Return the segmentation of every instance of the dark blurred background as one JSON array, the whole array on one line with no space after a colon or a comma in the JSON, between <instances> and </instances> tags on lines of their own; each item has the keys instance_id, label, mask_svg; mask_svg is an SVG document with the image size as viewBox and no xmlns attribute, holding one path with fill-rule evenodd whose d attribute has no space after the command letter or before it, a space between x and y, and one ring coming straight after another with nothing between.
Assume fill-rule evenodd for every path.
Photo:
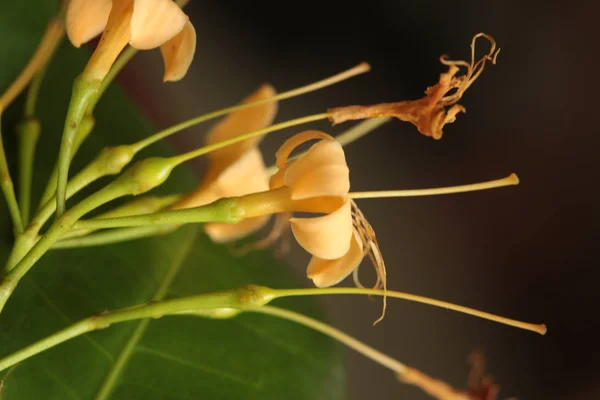
<instances>
[{"instance_id":1,"label":"dark blurred background","mask_svg":"<svg viewBox=\"0 0 600 400\"><path fill-rule=\"evenodd\" d=\"M462 304L518 319L547 323L549 331L545 337L451 312L394 300L390 301L386 320L373 328L371 324L379 315L381 302L360 298L340 297L321 300L335 325L402 361L459 387L465 387L468 370L466 358L472 350L482 349L488 359L488 370L502 387L500 398L539 399L600 399L598 335L598 282L592 271L597 262L598 146L596 50L598 6L596 2L464 2L372 0L355 4L339 1L265 2L192 0L187 9L198 33L196 60L188 77L181 83L161 85L162 68L159 52L142 52L127 69L120 81L160 127L235 103L267 81L282 91L312 82L367 60L374 66L370 73L325 90L281 103L277 121L320 112L332 106L415 99L446 70L437 60L444 52L455 59L468 59L471 36L480 31L493 35L502 49L497 66L489 66L461 101L468 111L445 129L441 142L421 136L413 126L395 120L346 148L353 190L410 189L462 184L499 178L516 171L521 179L521 186L474 193L407 199L363 200L359 204L376 231L388 268L389 287ZM371 398L426 399L418 390L399 384L387 370L348 350L348 400ZM179 135L173 143L178 150L200 146L209 124ZM262 144L266 160L272 162L275 149L297 129L270 135ZM302 277L309 257L296 245L287 257L296 274ZM351 125L330 128L326 122L311 125L335 135ZM200 174L204 165L202 160L193 165Z\"/></svg>"}]
</instances>

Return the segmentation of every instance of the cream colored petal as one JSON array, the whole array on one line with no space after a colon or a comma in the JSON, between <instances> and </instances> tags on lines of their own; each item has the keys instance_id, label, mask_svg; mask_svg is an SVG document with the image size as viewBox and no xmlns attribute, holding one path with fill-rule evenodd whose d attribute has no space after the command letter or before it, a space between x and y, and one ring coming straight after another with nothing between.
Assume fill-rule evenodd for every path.
<instances>
[{"instance_id":1,"label":"cream colored petal","mask_svg":"<svg viewBox=\"0 0 600 400\"><path fill-rule=\"evenodd\" d=\"M273 101L233 112L228 116L213 127L207 137L206 144L212 144L263 128L271 125L277 112L278 106L277 102ZM221 158L225 157L233 159L237 158L248 149L256 145L262 140L262 136L243 141L226 147L208 154L209 158ZM265 84L252 94L241 101L243 104L263 100L276 95L276 91L271 85Z\"/></svg>"},{"instance_id":2,"label":"cream colored petal","mask_svg":"<svg viewBox=\"0 0 600 400\"><path fill-rule=\"evenodd\" d=\"M240 196L252 193L260 192L269 190L269 178L263 158L258 148L251 148L241 157L223 171L214 183L217 188L218 193L223 197Z\"/></svg>"},{"instance_id":3,"label":"cream colored petal","mask_svg":"<svg viewBox=\"0 0 600 400\"><path fill-rule=\"evenodd\" d=\"M66 17L66 29L67 35L72 44L78 48L82 45L98 35L105 29L112 6L112 0L70 0L67 10Z\"/></svg>"},{"instance_id":4,"label":"cream colored petal","mask_svg":"<svg viewBox=\"0 0 600 400\"><path fill-rule=\"evenodd\" d=\"M194 57L196 45L196 33L192 24L188 21L181 32L161 46L161 51L165 67L165 71L163 81L177 81L181 79L185 76Z\"/></svg>"},{"instance_id":5,"label":"cream colored petal","mask_svg":"<svg viewBox=\"0 0 600 400\"><path fill-rule=\"evenodd\" d=\"M130 44L135 48L144 50L156 48L160 46L181 32L188 21L189 18L173 0L134 0L134 7L131 22L131 35Z\"/></svg>"},{"instance_id":6,"label":"cream colored petal","mask_svg":"<svg viewBox=\"0 0 600 400\"><path fill-rule=\"evenodd\" d=\"M362 243L355 231L351 240L351 244L348 252L340 258L332 260L324 260L317 257L312 257L307 269L307 274L308 278L312 279L316 287L329 287L338 284L358 267L364 258Z\"/></svg>"},{"instance_id":7,"label":"cream colored petal","mask_svg":"<svg viewBox=\"0 0 600 400\"><path fill-rule=\"evenodd\" d=\"M349 170L347 166L335 165L325 165L311 170L293 185L292 189L291 200L298 200L321 196L339 196L343 197L348 195L350 187L349 176Z\"/></svg>"},{"instance_id":8,"label":"cream colored petal","mask_svg":"<svg viewBox=\"0 0 600 400\"><path fill-rule=\"evenodd\" d=\"M290 221L293 234L300 245L308 252L314 256L327 260L331 260L339 258L348 252L349 249L353 231L350 200L346 200L346 202L337 210L327 215L321 217L303 218L291 218Z\"/></svg>"},{"instance_id":9,"label":"cream colored petal","mask_svg":"<svg viewBox=\"0 0 600 400\"><path fill-rule=\"evenodd\" d=\"M284 166L284 167L271 176L269 182L269 188L272 189L276 189L280 188L284 186L284 178L286 170L286 166Z\"/></svg>"},{"instance_id":10,"label":"cream colored petal","mask_svg":"<svg viewBox=\"0 0 600 400\"><path fill-rule=\"evenodd\" d=\"M270 216L262 216L247 219L237 224L211 223L205 224L204 227L205 231L214 243L226 243L246 237L262 228L269 220Z\"/></svg>"},{"instance_id":11,"label":"cream colored petal","mask_svg":"<svg viewBox=\"0 0 600 400\"><path fill-rule=\"evenodd\" d=\"M350 190L349 172L342 147L337 141L331 140L321 140L310 148L307 153L291 163L287 169L284 178L284 182L285 186L292 188L292 199L300 199L318 196L346 196Z\"/></svg>"},{"instance_id":12,"label":"cream colored petal","mask_svg":"<svg viewBox=\"0 0 600 400\"><path fill-rule=\"evenodd\" d=\"M207 204L223 197L240 196L246 194L269 190L268 183L269 177L259 149L253 148L227 168L222 169L216 173L210 168L201 184L192 192L187 195L170 208L173 209L180 209L196 207Z\"/></svg>"},{"instance_id":13,"label":"cream colored petal","mask_svg":"<svg viewBox=\"0 0 600 400\"><path fill-rule=\"evenodd\" d=\"M191 193L187 195L179 201L169 208L173 210L197 207L208 204L220 198L221 197L218 192L213 185L202 185Z\"/></svg>"}]
</instances>

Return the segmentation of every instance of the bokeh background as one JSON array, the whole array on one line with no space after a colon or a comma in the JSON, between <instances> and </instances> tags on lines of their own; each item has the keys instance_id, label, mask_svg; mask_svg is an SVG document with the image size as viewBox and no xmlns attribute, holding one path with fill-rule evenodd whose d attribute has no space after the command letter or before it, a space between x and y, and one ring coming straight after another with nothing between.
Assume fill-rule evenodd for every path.
<instances>
[{"instance_id":1,"label":"bokeh background","mask_svg":"<svg viewBox=\"0 0 600 400\"><path fill-rule=\"evenodd\" d=\"M467 357L472 350L483 350L488 359L488 370L502 387L500 398L539 399L600 399L598 335L598 286L594 271L598 263L598 150L599 144L596 59L598 5L594 2L464 2L373 0L354 4L342 1L265 2L192 0L187 10L198 30L197 56L189 76L181 83L162 85L159 52L142 52L125 71L119 81L159 127L237 102L266 81L282 91L312 82L367 60L374 66L370 73L325 90L281 103L277 121L320 112L331 106L417 99L446 70L437 60L444 53L455 59L468 59L471 36L482 30L494 36L502 50L496 66L490 66L461 101L468 111L447 128L440 142L421 136L413 126L395 120L346 148L353 190L409 189L464 184L503 177L515 171L521 179L521 186L474 193L410 199L363 200L359 204L376 231L388 268L389 287L445 300L520 319L547 323L550 332L545 337L451 312L399 301L390 301L385 321L372 328L382 304L363 298L342 297L322 299L333 324L406 363L459 387L465 387L468 370ZM399 384L388 371L348 350L348 400L371 398L426 399L418 390ZM199 146L209 125L193 128L172 142L178 151ZM262 144L266 160L272 162L275 149L297 129L270 135ZM293 271L303 278L308 256L295 245L287 258ZM330 128L326 122L310 125L336 135L351 125ZM201 174L204 165L201 160L192 166ZM363 266L365 281L373 276Z\"/></svg>"}]
</instances>

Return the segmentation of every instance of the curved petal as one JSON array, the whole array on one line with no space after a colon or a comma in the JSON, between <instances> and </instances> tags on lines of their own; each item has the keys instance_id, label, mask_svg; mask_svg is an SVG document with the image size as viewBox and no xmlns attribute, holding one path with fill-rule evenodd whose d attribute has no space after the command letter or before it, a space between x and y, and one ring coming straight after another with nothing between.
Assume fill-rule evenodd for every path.
<instances>
[{"instance_id":1,"label":"curved petal","mask_svg":"<svg viewBox=\"0 0 600 400\"><path fill-rule=\"evenodd\" d=\"M318 196L346 196L350 190L349 172L342 147L337 141L331 140L322 140L315 144L302 156L289 164L284 177L284 182L285 186L292 188L292 200L301 199Z\"/></svg>"},{"instance_id":2,"label":"curved petal","mask_svg":"<svg viewBox=\"0 0 600 400\"><path fill-rule=\"evenodd\" d=\"M351 211L351 202L348 200L337 210L323 217L301 218L291 218L290 221L293 234L300 245L308 252L314 256L327 260L331 260L339 258L346 254L350 247L353 230Z\"/></svg>"},{"instance_id":3,"label":"curved petal","mask_svg":"<svg viewBox=\"0 0 600 400\"><path fill-rule=\"evenodd\" d=\"M131 22L131 36L130 43L133 47L143 50L157 48L181 32L189 19L188 17L173 0L134 0L133 11Z\"/></svg>"},{"instance_id":4,"label":"curved petal","mask_svg":"<svg viewBox=\"0 0 600 400\"><path fill-rule=\"evenodd\" d=\"M307 268L307 275L317 287L329 287L335 285L340 282L356 269L360 264L364 257L362 243L356 232L354 232L349 250L345 255L340 258L332 260L324 260L313 256Z\"/></svg>"},{"instance_id":5,"label":"curved petal","mask_svg":"<svg viewBox=\"0 0 600 400\"><path fill-rule=\"evenodd\" d=\"M272 124L278 109L278 105L276 101L270 101L262 104L237 111L232 113L214 126L208 134L206 143L209 145L260 129L264 128ZM208 154L209 158L222 158L224 157L234 159L238 157L248 149L256 145L262 140L262 136L243 141L223 148ZM276 95L275 89L270 85L264 84L259 89L249 96L242 100L242 104L263 100Z\"/></svg>"},{"instance_id":6,"label":"curved petal","mask_svg":"<svg viewBox=\"0 0 600 400\"><path fill-rule=\"evenodd\" d=\"M112 6L112 0L70 0L68 6L66 16L66 33L71 43L78 48L82 45L98 35L105 29Z\"/></svg>"},{"instance_id":7,"label":"curved petal","mask_svg":"<svg viewBox=\"0 0 600 400\"><path fill-rule=\"evenodd\" d=\"M226 243L246 237L262 228L269 220L270 216L261 216L244 220L236 224L212 223L208 223L204 225L204 230L214 243Z\"/></svg>"},{"instance_id":8,"label":"curved petal","mask_svg":"<svg viewBox=\"0 0 600 400\"><path fill-rule=\"evenodd\" d=\"M177 81L181 79L185 76L194 57L196 45L196 33L192 24L188 21L181 32L160 47L165 67L165 71L163 79L164 82L171 81Z\"/></svg>"},{"instance_id":9,"label":"curved petal","mask_svg":"<svg viewBox=\"0 0 600 400\"><path fill-rule=\"evenodd\" d=\"M288 162L288 159L292 152L299 146L306 142L319 139L324 140L334 140L334 138L323 132L315 130L308 130L297 134L287 139L276 152L276 165L278 169L282 169Z\"/></svg>"}]
</instances>

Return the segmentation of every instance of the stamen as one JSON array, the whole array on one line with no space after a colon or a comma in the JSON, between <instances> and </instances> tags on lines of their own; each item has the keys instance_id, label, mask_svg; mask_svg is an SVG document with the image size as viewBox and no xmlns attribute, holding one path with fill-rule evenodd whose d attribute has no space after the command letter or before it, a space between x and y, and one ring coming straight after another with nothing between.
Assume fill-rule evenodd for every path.
<instances>
[{"instance_id":1,"label":"stamen","mask_svg":"<svg viewBox=\"0 0 600 400\"><path fill-rule=\"evenodd\" d=\"M361 354L376 363L393 371L400 380L408 384L412 384L437 399L444 400L472 400L470 393L459 391L444 382L431 377L383 353L336 328L315 319L287 309L266 305L258 308L243 310L247 312L251 312L269 315L294 322L319 332L331 338ZM211 317L220 315L216 311L222 311L226 318L231 317L232 309L211 310ZM207 310L198 310L192 314L196 315L205 316Z\"/></svg>"},{"instance_id":2,"label":"stamen","mask_svg":"<svg viewBox=\"0 0 600 400\"><path fill-rule=\"evenodd\" d=\"M447 302L426 297L397 291L342 287L333 287L329 288L286 289L270 289L270 295L275 298L298 296L333 295L363 295L388 296L394 298L407 300L442 308L485 319L506 325L533 332L543 335L547 333L547 328L545 324L537 324L520 321L504 317L467 307L454 304Z\"/></svg>"},{"instance_id":3,"label":"stamen","mask_svg":"<svg viewBox=\"0 0 600 400\"><path fill-rule=\"evenodd\" d=\"M264 306L243 311L252 312L270 315L289 320L303 325L320 332L334 339L358 352L377 363L393 371L398 374L403 375L409 369L406 365L339 330L322 322L292 311L272 306Z\"/></svg>"},{"instance_id":4,"label":"stamen","mask_svg":"<svg viewBox=\"0 0 600 400\"><path fill-rule=\"evenodd\" d=\"M353 225L354 229L360 237L363 247L364 255L369 257L372 264L376 270L377 280L373 289L383 289L383 307L381 316L374 322L373 326L382 321L385 316L387 305L387 297L385 294L387 290L387 279L385 263L378 244L375 232L360 209L353 200L351 200ZM354 281L358 283L357 286L362 287L359 280L358 271L353 274Z\"/></svg>"},{"instance_id":5,"label":"stamen","mask_svg":"<svg viewBox=\"0 0 600 400\"><path fill-rule=\"evenodd\" d=\"M507 177L495 180L472 184L437 188L406 190L380 191L358 192L353 192L348 195L353 199L365 199L399 197L411 197L437 195L459 193L484 190L508 186L519 185L519 179L517 175L513 173Z\"/></svg>"},{"instance_id":6,"label":"stamen","mask_svg":"<svg viewBox=\"0 0 600 400\"><path fill-rule=\"evenodd\" d=\"M273 125L269 127L261 129L226 140L202 147L193 151L177 156L171 158L176 166L189 160L236 143L243 141L247 139L264 135L268 133L303 124L320 120L327 119L329 114L323 113L300 118Z\"/></svg>"},{"instance_id":7,"label":"stamen","mask_svg":"<svg viewBox=\"0 0 600 400\"><path fill-rule=\"evenodd\" d=\"M463 94L480 75L484 70L486 62L489 61L493 64L496 64L496 59L501 49L496 49L496 42L491 36L484 33L479 33L472 38L471 46L471 59L470 63L463 61L458 61L450 60L447 55L440 56L440 62L445 65L451 66L466 67L467 71L466 75L457 78L457 91L450 95L445 96L441 101L447 106L453 105L461 98ZM490 51L475 63L476 40L482 36L490 42Z\"/></svg>"}]
</instances>

